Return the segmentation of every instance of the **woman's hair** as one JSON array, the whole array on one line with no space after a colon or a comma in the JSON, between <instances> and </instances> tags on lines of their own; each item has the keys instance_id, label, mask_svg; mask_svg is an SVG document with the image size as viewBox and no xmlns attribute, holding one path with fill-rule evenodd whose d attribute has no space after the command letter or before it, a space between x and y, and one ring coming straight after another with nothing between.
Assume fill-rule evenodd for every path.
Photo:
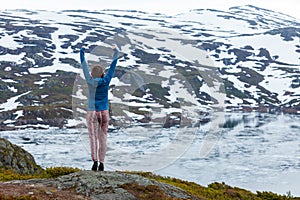
<instances>
[{"instance_id":1,"label":"woman's hair","mask_svg":"<svg viewBox=\"0 0 300 200\"><path fill-rule=\"evenodd\" d=\"M94 67L93 65L91 72L91 76L94 78L103 78L104 76L104 75L102 67L98 66L100 65L95 65Z\"/></svg>"}]
</instances>

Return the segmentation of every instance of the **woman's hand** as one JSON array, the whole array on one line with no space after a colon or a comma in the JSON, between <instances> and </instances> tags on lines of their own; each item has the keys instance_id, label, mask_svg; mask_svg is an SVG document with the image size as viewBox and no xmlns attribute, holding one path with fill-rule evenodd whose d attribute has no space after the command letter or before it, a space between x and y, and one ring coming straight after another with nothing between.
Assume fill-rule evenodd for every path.
<instances>
[{"instance_id":1,"label":"woman's hand","mask_svg":"<svg viewBox=\"0 0 300 200\"><path fill-rule=\"evenodd\" d=\"M87 49L87 46L82 46L80 50L80 51L84 51L83 52Z\"/></svg>"},{"instance_id":2,"label":"woman's hand","mask_svg":"<svg viewBox=\"0 0 300 200\"><path fill-rule=\"evenodd\" d=\"M111 47L113 50L118 51L119 51L118 46L115 44L114 43Z\"/></svg>"},{"instance_id":3,"label":"woman's hand","mask_svg":"<svg viewBox=\"0 0 300 200\"><path fill-rule=\"evenodd\" d=\"M114 50L113 58L112 59L113 61L118 59L118 54L119 50L116 44L114 44L110 47Z\"/></svg>"},{"instance_id":4,"label":"woman's hand","mask_svg":"<svg viewBox=\"0 0 300 200\"><path fill-rule=\"evenodd\" d=\"M84 57L86 47L84 46L82 46L80 50L80 59L81 63L85 61L85 55Z\"/></svg>"}]
</instances>

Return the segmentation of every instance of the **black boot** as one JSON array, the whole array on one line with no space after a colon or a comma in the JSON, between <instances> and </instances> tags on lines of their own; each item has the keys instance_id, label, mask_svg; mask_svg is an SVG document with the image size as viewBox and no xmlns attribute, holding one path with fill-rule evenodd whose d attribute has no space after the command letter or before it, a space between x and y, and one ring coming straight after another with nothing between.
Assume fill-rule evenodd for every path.
<instances>
[{"instance_id":1,"label":"black boot","mask_svg":"<svg viewBox=\"0 0 300 200\"><path fill-rule=\"evenodd\" d=\"M104 171L104 165L101 161L100 164L98 168L98 171Z\"/></svg>"},{"instance_id":2,"label":"black boot","mask_svg":"<svg viewBox=\"0 0 300 200\"><path fill-rule=\"evenodd\" d=\"M94 163L92 167L93 172L94 171L97 171L98 165L98 161L94 161Z\"/></svg>"}]
</instances>

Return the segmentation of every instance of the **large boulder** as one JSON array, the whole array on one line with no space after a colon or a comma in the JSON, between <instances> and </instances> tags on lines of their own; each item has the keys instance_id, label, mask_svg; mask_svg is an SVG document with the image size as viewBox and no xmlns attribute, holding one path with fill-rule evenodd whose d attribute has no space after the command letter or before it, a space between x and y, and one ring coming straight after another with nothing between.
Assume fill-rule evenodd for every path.
<instances>
[{"instance_id":1,"label":"large boulder","mask_svg":"<svg viewBox=\"0 0 300 200\"><path fill-rule=\"evenodd\" d=\"M57 178L54 185L58 188L65 189L74 189L78 195L79 194L90 197L93 199L101 199L105 200L114 199L136 199L141 192L145 197L146 193L150 196L157 195L163 195L160 197L165 197L183 199L197 199L197 198L178 188L171 185L155 181L141 176L136 174L129 174L122 172L105 171L105 172L81 171L71 174L63 176ZM157 198L160 199L165 199L163 198Z\"/></svg>"},{"instance_id":2,"label":"large boulder","mask_svg":"<svg viewBox=\"0 0 300 200\"><path fill-rule=\"evenodd\" d=\"M13 144L7 140L2 138L0 138L0 168L9 169L15 170L17 173L24 174L31 174L38 173L42 172L43 169L38 165L36 163L33 156L29 153L20 147L16 145Z\"/></svg>"}]
</instances>

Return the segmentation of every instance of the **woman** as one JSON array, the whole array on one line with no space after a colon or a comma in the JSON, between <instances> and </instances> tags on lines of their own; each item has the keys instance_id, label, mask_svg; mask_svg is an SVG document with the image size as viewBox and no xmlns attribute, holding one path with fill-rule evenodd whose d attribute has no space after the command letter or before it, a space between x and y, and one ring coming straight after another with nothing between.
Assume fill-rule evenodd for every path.
<instances>
[{"instance_id":1,"label":"woman","mask_svg":"<svg viewBox=\"0 0 300 200\"><path fill-rule=\"evenodd\" d=\"M116 66L118 58L118 52L117 47L113 44L112 49L114 50L114 54L112 60L109 70L105 76L102 68L97 65L92 67L91 74L89 72L88 65L85 58L85 49L83 48L80 49L80 59L84 74L86 82L88 86L88 109L86 117L89 135L91 148L91 155L93 162L92 171L104 171L104 161L106 153L106 145L108 126L109 122L108 99L108 93L109 85L114 73Z\"/></svg>"}]
</instances>

